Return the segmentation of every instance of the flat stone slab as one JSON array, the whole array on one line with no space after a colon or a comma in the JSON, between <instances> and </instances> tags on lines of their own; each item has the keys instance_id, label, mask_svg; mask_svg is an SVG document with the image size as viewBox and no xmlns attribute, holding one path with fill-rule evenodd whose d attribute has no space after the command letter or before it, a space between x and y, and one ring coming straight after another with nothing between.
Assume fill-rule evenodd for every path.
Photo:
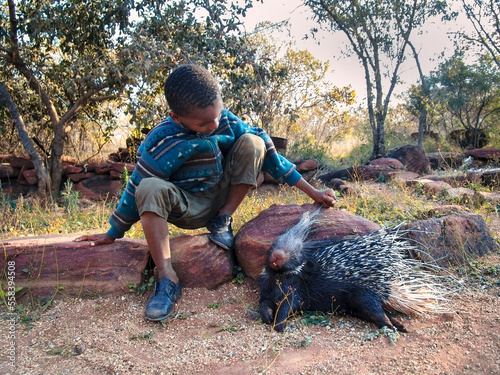
<instances>
[{"instance_id":1,"label":"flat stone slab","mask_svg":"<svg viewBox=\"0 0 500 375\"><path fill-rule=\"evenodd\" d=\"M15 287L22 287L21 293L34 300L41 296L46 297L56 297L69 296L73 297L110 296L121 295L129 292L128 283L140 284L149 256L149 250L144 240L128 239L117 240L112 244L91 247L88 242L72 242L76 235L49 235L11 239L0 242L3 255L0 264L2 271L2 284L6 268L13 264L15 268Z\"/></svg>"}]
</instances>

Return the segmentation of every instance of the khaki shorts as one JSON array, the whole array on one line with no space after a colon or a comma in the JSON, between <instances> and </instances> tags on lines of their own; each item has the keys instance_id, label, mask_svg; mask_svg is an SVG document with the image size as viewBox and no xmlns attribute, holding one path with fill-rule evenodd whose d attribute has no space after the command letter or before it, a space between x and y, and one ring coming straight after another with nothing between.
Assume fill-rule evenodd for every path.
<instances>
[{"instance_id":1,"label":"khaki shorts","mask_svg":"<svg viewBox=\"0 0 500 375\"><path fill-rule=\"evenodd\" d=\"M145 212L153 212L164 218L169 222L181 228L190 229L205 227L209 220L217 215L221 207L225 204L231 185L244 184L256 186L257 178L262 166L266 150L264 142L260 137L250 134L244 134L237 140L224 160L223 177L217 185L205 191L197 192L187 192L168 181L157 178L144 178L137 188L135 198L140 216Z\"/></svg>"}]
</instances>

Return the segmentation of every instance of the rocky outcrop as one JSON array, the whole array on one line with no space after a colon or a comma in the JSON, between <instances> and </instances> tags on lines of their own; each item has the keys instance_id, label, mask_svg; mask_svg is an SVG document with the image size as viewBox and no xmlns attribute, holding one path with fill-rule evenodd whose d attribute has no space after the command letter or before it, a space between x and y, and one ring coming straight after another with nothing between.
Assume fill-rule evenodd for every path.
<instances>
[{"instance_id":1,"label":"rocky outcrop","mask_svg":"<svg viewBox=\"0 0 500 375\"><path fill-rule=\"evenodd\" d=\"M496 251L498 247L497 243L488 229L485 221L480 215L463 213L451 215L436 219L417 221L406 226L409 231L408 236L421 251L413 254L412 256L425 262L429 262L434 263L442 267L459 266L467 263L485 254Z\"/></svg>"}]
</instances>

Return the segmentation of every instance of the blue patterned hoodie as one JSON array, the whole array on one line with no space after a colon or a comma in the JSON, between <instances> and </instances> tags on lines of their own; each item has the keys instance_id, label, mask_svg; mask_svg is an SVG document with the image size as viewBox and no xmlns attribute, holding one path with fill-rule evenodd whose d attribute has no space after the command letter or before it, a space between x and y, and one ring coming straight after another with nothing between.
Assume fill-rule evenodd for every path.
<instances>
[{"instance_id":1,"label":"blue patterned hoodie","mask_svg":"<svg viewBox=\"0 0 500 375\"><path fill-rule=\"evenodd\" d=\"M227 110L223 110L218 129L208 136L194 132L176 123L169 117L164 120L151 130L141 144L137 152L138 161L125 190L122 195L118 206L109 219L111 227L107 233L114 238L121 238L130 227L140 219L135 199L135 192L140 182L144 178L155 177L170 181L182 189L190 192L203 191L209 189L221 181L222 176L224 156L228 153L234 143L241 135L248 133L260 136L265 142L267 150L262 169L270 174L275 180L294 186L302 176L295 170L295 165L276 152L275 148L268 134L261 128L251 127Z\"/></svg>"}]
</instances>

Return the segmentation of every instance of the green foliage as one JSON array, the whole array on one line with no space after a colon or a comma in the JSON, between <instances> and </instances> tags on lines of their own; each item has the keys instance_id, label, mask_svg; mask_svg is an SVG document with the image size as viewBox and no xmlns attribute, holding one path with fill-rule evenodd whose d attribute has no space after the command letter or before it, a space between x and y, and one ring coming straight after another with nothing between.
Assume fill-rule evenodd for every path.
<instances>
[{"instance_id":1,"label":"green foliage","mask_svg":"<svg viewBox=\"0 0 500 375\"><path fill-rule=\"evenodd\" d=\"M154 286L155 281L155 277L151 275L145 282L138 285L136 283L132 282L127 282L128 288L129 288L129 292L136 293L143 295L147 292L152 290ZM147 275L147 271L145 271L146 276Z\"/></svg>"},{"instance_id":2,"label":"green foliage","mask_svg":"<svg viewBox=\"0 0 500 375\"><path fill-rule=\"evenodd\" d=\"M305 325L318 325L323 327L326 326L331 326L330 315L320 312L303 312L299 320L299 323Z\"/></svg>"},{"instance_id":3,"label":"green foliage","mask_svg":"<svg viewBox=\"0 0 500 375\"><path fill-rule=\"evenodd\" d=\"M64 185L64 189L61 193L63 200L64 205L68 214L72 216L78 213L79 208L78 205L79 196L79 192L74 190L72 181L68 179Z\"/></svg>"},{"instance_id":4,"label":"green foliage","mask_svg":"<svg viewBox=\"0 0 500 375\"><path fill-rule=\"evenodd\" d=\"M327 156L328 151L326 146L324 144L320 144L311 134L307 134L306 136L295 142L291 145L290 150L291 153L297 154L304 158L308 158L316 160L319 162L325 161L328 157Z\"/></svg>"},{"instance_id":5,"label":"green foliage","mask_svg":"<svg viewBox=\"0 0 500 375\"><path fill-rule=\"evenodd\" d=\"M367 341L372 341L379 337L386 337L388 338L391 345L396 345L397 341L399 340L400 336L399 332L395 329L391 329L387 327L382 327L381 329L365 335L364 340Z\"/></svg>"},{"instance_id":6,"label":"green foliage","mask_svg":"<svg viewBox=\"0 0 500 375\"><path fill-rule=\"evenodd\" d=\"M234 266L233 269L232 273L233 275L232 283L235 284L243 284L245 280L245 276L240 266Z\"/></svg>"}]
</instances>

